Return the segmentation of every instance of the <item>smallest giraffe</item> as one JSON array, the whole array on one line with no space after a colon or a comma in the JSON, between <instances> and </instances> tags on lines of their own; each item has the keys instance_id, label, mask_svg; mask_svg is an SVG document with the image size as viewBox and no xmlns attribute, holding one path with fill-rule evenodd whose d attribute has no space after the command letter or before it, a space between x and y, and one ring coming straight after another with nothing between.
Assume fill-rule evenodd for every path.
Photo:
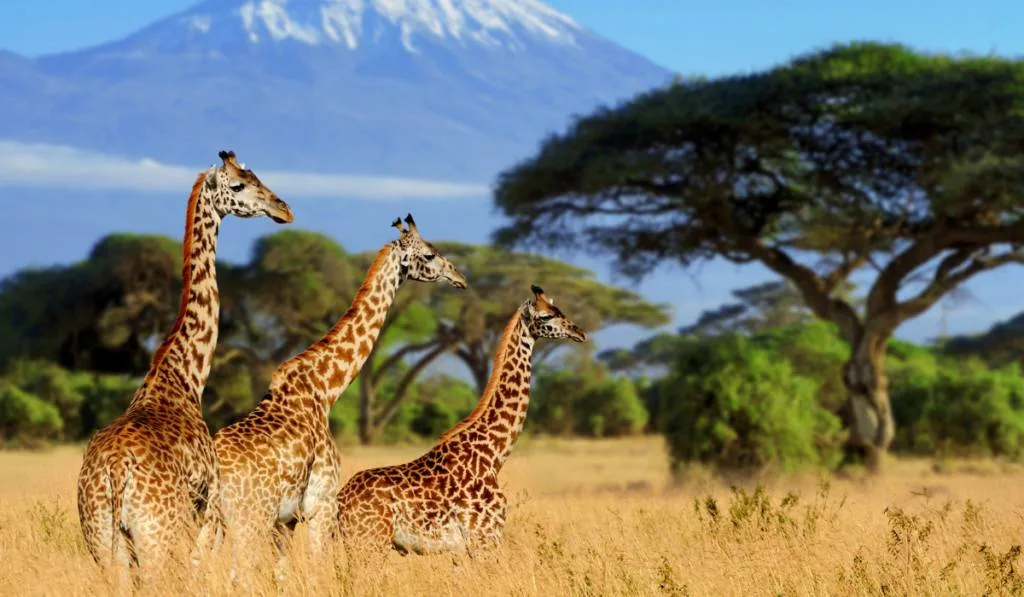
<instances>
[{"instance_id":1,"label":"smallest giraffe","mask_svg":"<svg viewBox=\"0 0 1024 597\"><path fill-rule=\"evenodd\" d=\"M533 298L524 302L515 312L506 327L496 352L490 379L476 408L463 420L443 435L432 449L416 460L400 465L364 470L354 475L338 493L339 529L346 548L393 548L404 555L410 552L425 554L493 547L501 541L507 512L507 501L497 482L497 476L511 452L524 424L528 410L531 378L531 358L537 338L568 338L576 342L586 342L587 334L564 315L538 286L532 286Z\"/></svg>"}]
</instances>

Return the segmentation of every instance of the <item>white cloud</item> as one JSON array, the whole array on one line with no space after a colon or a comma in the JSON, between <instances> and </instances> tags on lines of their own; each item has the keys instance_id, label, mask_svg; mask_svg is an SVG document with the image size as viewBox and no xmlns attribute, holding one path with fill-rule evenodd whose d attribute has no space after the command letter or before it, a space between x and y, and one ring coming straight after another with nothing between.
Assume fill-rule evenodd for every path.
<instances>
[{"instance_id":1,"label":"white cloud","mask_svg":"<svg viewBox=\"0 0 1024 597\"><path fill-rule=\"evenodd\" d=\"M158 192L179 191L193 182L197 173L209 165L191 167L163 164L148 158L136 160L65 146L0 139L0 185L62 189L120 190ZM489 193L488 186L450 182L399 178L302 173L253 168L261 180L281 196L375 199L438 198L483 197Z\"/></svg>"}]
</instances>

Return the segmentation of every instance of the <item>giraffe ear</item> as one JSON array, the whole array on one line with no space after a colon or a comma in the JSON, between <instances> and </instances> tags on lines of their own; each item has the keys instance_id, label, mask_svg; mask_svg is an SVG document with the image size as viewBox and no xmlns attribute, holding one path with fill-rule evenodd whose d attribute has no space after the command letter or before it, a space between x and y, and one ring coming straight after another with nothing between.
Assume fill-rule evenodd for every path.
<instances>
[{"instance_id":1,"label":"giraffe ear","mask_svg":"<svg viewBox=\"0 0 1024 597\"><path fill-rule=\"evenodd\" d=\"M418 236L418 229L412 216L410 212L404 220L408 227L408 231L414 233Z\"/></svg>"}]
</instances>

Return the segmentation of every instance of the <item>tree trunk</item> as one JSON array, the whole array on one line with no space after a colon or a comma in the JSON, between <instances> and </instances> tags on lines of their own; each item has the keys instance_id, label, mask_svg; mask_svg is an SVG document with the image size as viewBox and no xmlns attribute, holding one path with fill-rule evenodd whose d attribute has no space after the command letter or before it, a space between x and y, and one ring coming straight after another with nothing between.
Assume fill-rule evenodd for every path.
<instances>
[{"instance_id":1,"label":"tree trunk","mask_svg":"<svg viewBox=\"0 0 1024 597\"><path fill-rule=\"evenodd\" d=\"M870 471L879 472L882 468L887 451L894 437L894 422L888 390L888 381L885 368L885 353L888 337L865 336L854 344L851 357L844 367L843 379L848 396L849 433L847 458L860 454Z\"/></svg>"}]
</instances>

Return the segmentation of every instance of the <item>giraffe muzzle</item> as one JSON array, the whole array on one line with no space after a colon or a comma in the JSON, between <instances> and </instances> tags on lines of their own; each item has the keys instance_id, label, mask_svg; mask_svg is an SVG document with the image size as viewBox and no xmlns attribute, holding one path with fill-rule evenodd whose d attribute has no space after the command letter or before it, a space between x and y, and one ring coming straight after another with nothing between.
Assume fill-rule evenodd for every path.
<instances>
[{"instance_id":1,"label":"giraffe muzzle","mask_svg":"<svg viewBox=\"0 0 1024 597\"><path fill-rule=\"evenodd\" d=\"M294 223L294 217L289 205L280 199L277 199L268 210L268 216L275 222L279 224Z\"/></svg>"},{"instance_id":2,"label":"giraffe muzzle","mask_svg":"<svg viewBox=\"0 0 1024 597\"><path fill-rule=\"evenodd\" d=\"M468 282L462 274L453 268L446 272L445 277L452 286L457 289L464 289L468 288Z\"/></svg>"}]
</instances>

